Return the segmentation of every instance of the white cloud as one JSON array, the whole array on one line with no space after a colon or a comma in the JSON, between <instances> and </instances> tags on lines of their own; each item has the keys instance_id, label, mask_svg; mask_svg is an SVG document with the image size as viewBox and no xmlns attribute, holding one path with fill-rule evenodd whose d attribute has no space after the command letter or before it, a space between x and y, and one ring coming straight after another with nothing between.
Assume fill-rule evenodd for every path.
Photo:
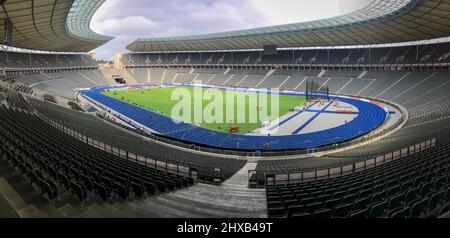
<instances>
[{"instance_id":1,"label":"white cloud","mask_svg":"<svg viewBox=\"0 0 450 238\"><path fill-rule=\"evenodd\" d=\"M131 16L121 19L110 19L103 21L103 23L98 25L96 29L100 33L108 35L120 33L118 34L135 34L136 32L140 32L144 29L151 29L157 27L157 24L149 19L148 19L143 16Z\"/></svg>"},{"instance_id":2,"label":"white cloud","mask_svg":"<svg viewBox=\"0 0 450 238\"><path fill-rule=\"evenodd\" d=\"M269 19L271 23L276 24L283 24L294 23L302 21L306 21L315 20L336 15L338 15L340 11L339 6L341 0L327 0L323 1L313 0L315 1L307 0L285 0L281 1L267 0L251 0L256 8L265 13ZM326 2L326 5L323 3Z\"/></svg>"},{"instance_id":3,"label":"white cloud","mask_svg":"<svg viewBox=\"0 0 450 238\"><path fill-rule=\"evenodd\" d=\"M145 37L162 37L201 34L234 30L246 29L265 26L291 23L318 19L341 14L360 7L370 0L250 0L129 0L125 1L117 0L107 0L92 19L91 26L93 30L106 35L116 36L116 39L96 50L98 57L102 59L109 59L114 53L125 51L125 46L138 38Z\"/></svg>"},{"instance_id":4,"label":"white cloud","mask_svg":"<svg viewBox=\"0 0 450 238\"><path fill-rule=\"evenodd\" d=\"M371 0L299 0L250 0L255 7L256 8L265 13L271 24L285 24L309 21L327 18L344 14L359 9L373 1Z\"/></svg>"}]
</instances>

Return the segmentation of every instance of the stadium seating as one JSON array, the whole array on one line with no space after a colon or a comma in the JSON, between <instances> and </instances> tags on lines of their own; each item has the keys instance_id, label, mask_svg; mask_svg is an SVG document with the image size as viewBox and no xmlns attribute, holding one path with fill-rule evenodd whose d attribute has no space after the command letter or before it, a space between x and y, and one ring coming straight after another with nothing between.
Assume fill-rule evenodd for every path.
<instances>
[{"instance_id":1,"label":"stadium seating","mask_svg":"<svg viewBox=\"0 0 450 238\"><path fill-rule=\"evenodd\" d=\"M15 79L20 83L24 85L32 86L40 90L45 91L49 93L69 99L73 100L74 98L75 90L79 88L87 88L96 87L101 85L105 85L109 84L105 77L97 70L81 70L77 71L72 71L52 73L45 73L26 75L22 74L17 76Z\"/></svg>"},{"instance_id":2,"label":"stadium seating","mask_svg":"<svg viewBox=\"0 0 450 238\"><path fill-rule=\"evenodd\" d=\"M21 92L27 94L33 94L33 92L32 88L29 87L25 85L16 85L15 89L16 91Z\"/></svg>"},{"instance_id":3,"label":"stadium seating","mask_svg":"<svg viewBox=\"0 0 450 238\"><path fill-rule=\"evenodd\" d=\"M435 140L441 140L450 137L450 124L449 119L442 119L433 122L416 125L407 122L406 127L384 139L379 141L373 142L367 145L357 148L329 154L325 157L316 158L314 157L299 159L271 160L263 160L258 162L256 169L259 174L252 177L252 180L258 182L258 184L265 184L266 179L264 174L272 175L277 174L281 175L289 173L295 174L296 173L333 168L337 168L363 162L370 159L374 159L380 156L407 149L418 144L422 144L426 141Z\"/></svg>"},{"instance_id":4,"label":"stadium seating","mask_svg":"<svg viewBox=\"0 0 450 238\"><path fill-rule=\"evenodd\" d=\"M10 108L3 105L0 109L0 135L2 142L0 146L2 159L6 160L24 176L30 184L34 184L40 193L45 194L50 201L56 199L61 189L69 190L81 201L85 200L89 193L94 193L107 201L114 194L123 199L138 197L172 191L192 185L194 181L190 178L159 171L112 155L88 145L54 128L35 115L28 111L29 105Z\"/></svg>"},{"instance_id":5,"label":"stadium seating","mask_svg":"<svg viewBox=\"0 0 450 238\"><path fill-rule=\"evenodd\" d=\"M142 83L147 83L148 81L147 77L148 75L147 69L129 69L128 71L134 78L137 82Z\"/></svg>"},{"instance_id":6,"label":"stadium seating","mask_svg":"<svg viewBox=\"0 0 450 238\"><path fill-rule=\"evenodd\" d=\"M192 52L188 53L177 53L167 54L153 53L125 54L122 58L122 63L127 66L170 65L195 65L199 64L210 65L230 64L241 65L288 64L300 64L319 65L323 64L336 65L356 65L379 64L416 64L439 63L449 63L449 57L444 57L449 51L450 47L450 43L436 43L438 44L420 45L419 49L415 46L385 47L366 49L343 49L303 50L279 50L277 55L273 56L267 55L261 55L261 51L235 52L199 53ZM419 51L419 57L416 56Z\"/></svg>"},{"instance_id":7,"label":"stadium seating","mask_svg":"<svg viewBox=\"0 0 450 238\"><path fill-rule=\"evenodd\" d=\"M450 140L446 138L439 141L436 147L367 170L336 178L322 180L318 181L278 185L268 185L266 189L269 217L313 217L323 214L327 217L348 217L352 218L367 217L422 217L432 212L437 208L450 201L442 196L449 188L450 161L448 155L450 148Z\"/></svg>"},{"instance_id":8,"label":"stadium seating","mask_svg":"<svg viewBox=\"0 0 450 238\"><path fill-rule=\"evenodd\" d=\"M96 68L98 67L95 61L91 57L90 55L84 54L85 55L65 54L58 55L52 54L38 54L32 53L32 54L20 52L15 52L3 51L0 55L0 66L9 69L25 70L41 68L74 68Z\"/></svg>"},{"instance_id":9,"label":"stadium seating","mask_svg":"<svg viewBox=\"0 0 450 238\"><path fill-rule=\"evenodd\" d=\"M111 125L96 117L87 114L81 113L52 104L36 100L32 100L32 106L41 113L49 118L54 119L75 130L90 137L116 147L125 149L146 157L175 164L187 166L197 170L199 180L212 182L215 178L223 181L230 177L240 169L245 164L245 160L223 159L211 156L196 154L174 149L148 141L143 140L142 137L129 133L115 126Z\"/></svg>"},{"instance_id":10,"label":"stadium seating","mask_svg":"<svg viewBox=\"0 0 450 238\"><path fill-rule=\"evenodd\" d=\"M449 73L444 71L410 70L399 71L384 67L376 70L345 68L350 65L377 64L415 64L448 63L449 57L443 57L450 49L450 43L428 45L381 48L367 49L332 49L329 55L323 50L308 50L280 51L277 56L261 56L260 52L237 52L232 56L230 52L154 54L125 54L121 61L139 84L190 83L195 78L209 85L255 88L279 88L283 90L305 91L307 80L313 80L318 84L329 87L331 93L380 99L399 104L409 111L409 119L402 129L379 141L373 142L365 146L331 154L318 158L313 157L300 159L264 160L257 163L255 179L261 186L266 184L266 175L279 175L325 169L354 164L415 145L434 138L437 142L436 146L373 168L340 177L267 186L267 204L270 217L399 217L416 217L435 216L445 213L449 197L448 161L450 121ZM51 129L37 117L24 111L37 110L39 114L57 121L67 127L97 140L149 158L191 168L197 171L199 181L212 182L216 179L224 182L244 166L245 161L198 154L165 146L158 142L145 140L118 127L93 116L33 99L31 104L15 94L7 94L9 103L14 109L2 107L0 125L3 138L16 138L19 143L9 140L2 148L2 158L7 159L42 193L49 199L55 199L62 190L72 190L75 197L82 200L94 193L106 200L112 197L136 197L191 185L191 181L181 183L175 178L152 171L148 173L161 178L162 183L153 182L154 186L139 186L113 177L105 167L95 168L104 171L102 177L84 173L81 166L76 172L63 167L57 172L47 165L56 166L50 159L57 157L71 165L76 163L64 153L72 153L86 159L92 155L106 158L121 166L120 159L67 138L64 134ZM101 96L97 90L84 94L140 122L181 141L174 141L164 137L166 142L183 146L186 141L205 141L199 145L232 149L262 149L267 141L263 138L253 138L247 143L236 137L208 131L185 124L176 124L156 114L149 118L143 111ZM46 98L57 96L73 99L75 88L95 87L109 83L95 67L84 70L60 72L47 72L17 75L15 90L25 94L33 94L33 88L47 92ZM314 148L333 143L337 135L345 141L356 137L347 131L364 130L372 131L367 124L378 125L386 115L380 111L357 119L355 128L340 127L334 130L326 131L328 138L318 135L284 143L271 136L272 148ZM8 68L90 67L90 61L84 56L67 55L58 57L47 55L32 55L31 63L27 54L10 53L8 64L4 55L0 57L0 64ZM43 129L51 131L52 137L41 143L55 143L55 148L43 146L52 157L47 160L27 160L29 164L11 159L11 153L3 153L10 149L22 156L37 148L22 134L33 129L32 138L42 138ZM308 68L271 68L262 64L310 64ZM56 141L61 138L71 141L76 149L89 151L84 153L65 148ZM221 65L229 63L230 68L197 67L197 64ZM337 70L322 70L319 64L334 64ZM321 137L317 144L311 145L304 141ZM368 108L362 104L357 107L363 112ZM13 127L6 117L18 122ZM111 170L119 171L119 167L110 166ZM80 110L74 102L70 107Z\"/></svg>"}]
</instances>

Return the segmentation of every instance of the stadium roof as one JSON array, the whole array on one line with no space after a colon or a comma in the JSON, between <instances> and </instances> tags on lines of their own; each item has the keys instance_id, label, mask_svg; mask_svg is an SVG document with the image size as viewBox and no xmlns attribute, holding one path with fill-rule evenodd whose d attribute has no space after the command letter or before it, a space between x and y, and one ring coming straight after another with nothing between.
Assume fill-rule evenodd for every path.
<instances>
[{"instance_id":1,"label":"stadium roof","mask_svg":"<svg viewBox=\"0 0 450 238\"><path fill-rule=\"evenodd\" d=\"M135 52L168 51L196 51L219 50L260 49L267 45L274 45L280 48L307 47L318 47L363 45L384 44L425 40L450 36L450 0L373 0L370 4L361 9L345 15L321 20L299 23L220 33L180 37L156 38L147 38L139 39L127 46L128 50Z\"/></svg>"},{"instance_id":2,"label":"stadium roof","mask_svg":"<svg viewBox=\"0 0 450 238\"><path fill-rule=\"evenodd\" d=\"M3 44L19 48L44 51L69 52L87 52L100 46L112 39L112 37L102 36L92 31L90 27L90 22L92 17L99 7L103 4L105 0L7 0L0 8L0 38ZM5 39L8 35L4 27L9 25L12 30L9 40Z\"/></svg>"}]
</instances>

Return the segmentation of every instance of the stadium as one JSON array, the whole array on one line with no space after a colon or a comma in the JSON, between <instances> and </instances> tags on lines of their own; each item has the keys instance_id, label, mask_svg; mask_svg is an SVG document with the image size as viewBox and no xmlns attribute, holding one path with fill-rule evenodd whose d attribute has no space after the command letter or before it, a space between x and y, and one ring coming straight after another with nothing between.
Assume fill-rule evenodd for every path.
<instances>
[{"instance_id":1,"label":"stadium","mask_svg":"<svg viewBox=\"0 0 450 238\"><path fill-rule=\"evenodd\" d=\"M0 55L0 217L15 218L449 218L450 212L450 1L424 0L371 0L361 8L339 16L313 21L207 34L168 37L138 38L126 45L126 52L109 52L115 57L105 64L97 60L95 50L115 38L94 32L90 21L106 0L0 0L2 48Z\"/></svg>"}]
</instances>

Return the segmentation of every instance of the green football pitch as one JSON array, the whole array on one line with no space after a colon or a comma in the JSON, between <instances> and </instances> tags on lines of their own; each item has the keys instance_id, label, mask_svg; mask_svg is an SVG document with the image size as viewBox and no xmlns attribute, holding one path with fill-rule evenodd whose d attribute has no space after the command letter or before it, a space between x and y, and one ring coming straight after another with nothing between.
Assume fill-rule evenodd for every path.
<instances>
[{"instance_id":1,"label":"green football pitch","mask_svg":"<svg viewBox=\"0 0 450 238\"><path fill-rule=\"evenodd\" d=\"M243 92L225 91L213 89L186 87L181 86L179 87L166 87L147 89L141 89L110 91L103 93L108 96L168 117L193 124L209 130L218 131L228 133L231 126L236 126L240 130L235 134L246 134L260 127L262 122L274 120L288 113L291 108L299 106L304 106L306 102L305 97L300 96L282 95L278 97L266 94L259 94L259 96L251 92L247 93ZM174 109L178 108L177 105L181 105L183 99L185 103L190 101L190 113L187 109L180 113L173 113ZM184 120L177 116L184 114L184 119L190 118L190 121ZM189 94L189 97L180 97L176 96L180 93L184 95ZM201 109L200 114L194 111L200 107ZM207 115L213 115L213 119L207 119ZM279 113L275 113L277 106ZM272 99L275 106L272 108ZM215 95L208 97L204 97L207 95ZM268 105L265 109L263 105ZM277 99L278 103L274 100Z\"/></svg>"}]
</instances>

